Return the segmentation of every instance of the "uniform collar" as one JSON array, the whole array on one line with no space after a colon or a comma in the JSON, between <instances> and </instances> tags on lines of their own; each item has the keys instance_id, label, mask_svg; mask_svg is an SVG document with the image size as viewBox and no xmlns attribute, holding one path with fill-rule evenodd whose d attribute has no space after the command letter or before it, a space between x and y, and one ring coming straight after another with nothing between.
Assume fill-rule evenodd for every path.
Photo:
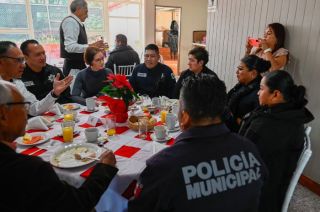
<instances>
[{"instance_id":1,"label":"uniform collar","mask_svg":"<svg viewBox=\"0 0 320 212\"><path fill-rule=\"evenodd\" d=\"M220 124L215 124L202 127L193 127L181 133L176 139L176 143L180 142L181 141L187 140L195 138L200 139L198 138L212 137L216 137L223 134L230 133L230 131L223 122Z\"/></svg>"}]
</instances>

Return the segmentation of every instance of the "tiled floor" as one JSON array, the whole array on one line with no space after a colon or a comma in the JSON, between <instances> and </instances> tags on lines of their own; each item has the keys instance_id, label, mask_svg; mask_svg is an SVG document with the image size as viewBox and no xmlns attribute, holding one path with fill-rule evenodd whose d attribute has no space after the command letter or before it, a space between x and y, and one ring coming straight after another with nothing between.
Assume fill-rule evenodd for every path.
<instances>
[{"instance_id":1,"label":"tiled floor","mask_svg":"<svg viewBox=\"0 0 320 212\"><path fill-rule=\"evenodd\" d=\"M319 212L320 210L320 197L306 188L298 184L296 188L289 206L288 212Z\"/></svg>"}]
</instances>

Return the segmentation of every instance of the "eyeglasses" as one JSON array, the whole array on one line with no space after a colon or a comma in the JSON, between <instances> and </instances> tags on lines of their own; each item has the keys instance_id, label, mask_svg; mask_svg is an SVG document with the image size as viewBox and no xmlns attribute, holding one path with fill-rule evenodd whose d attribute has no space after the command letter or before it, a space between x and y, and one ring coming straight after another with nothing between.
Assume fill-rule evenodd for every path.
<instances>
[{"instance_id":1,"label":"eyeglasses","mask_svg":"<svg viewBox=\"0 0 320 212\"><path fill-rule=\"evenodd\" d=\"M30 107L31 102L11 102L3 104L9 106L15 105L19 105L23 104L26 110L28 111Z\"/></svg>"},{"instance_id":2,"label":"eyeglasses","mask_svg":"<svg viewBox=\"0 0 320 212\"><path fill-rule=\"evenodd\" d=\"M104 59L106 58L103 57L101 58L94 59L95 62L104 62Z\"/></svg>"},{"instance_id":3,"label":"eyeglasses","mask_svg":"<svg viewBox=\"0 0 320 212\"><path fill-rule=\"evenodd\" d=\"M16 57L2 56L0 58L7 58L15 60L17 60L15 61L21 64L25 64L25 58L24 57L14 58Z\"/></svg>"}]
</instances>

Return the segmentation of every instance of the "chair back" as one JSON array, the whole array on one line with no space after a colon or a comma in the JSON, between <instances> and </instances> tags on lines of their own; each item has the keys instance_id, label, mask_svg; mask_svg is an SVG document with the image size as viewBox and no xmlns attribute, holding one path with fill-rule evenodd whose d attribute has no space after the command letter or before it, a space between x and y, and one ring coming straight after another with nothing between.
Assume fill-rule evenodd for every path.
<instances>
[{"instance_id":1,"label":"chair back","mask_svg":"<svg viewBox=\"0 0 320 212\"><path fill-rule=\"evenodd\" d=\"M308 125L305 129L305 134L304 139L305 141L303 150L299 158L295 172L294 172L287 190L284 201L283 203L281 212L287 212L289 204L296 186L301 175L304 169L312 154L311 147L310 137L311 127L309 126Z\"/></svg>"},{"instance_id":2,"label":"chair back","mask_svg":"<svg viewBox=\"0 0 320 212\"><path fill-rule=\"evenodd\" d=\"M134 68L136 65L136 63L132 64L134 65L122 65L116 66L118 65L114 64L114 73L117 74L128 76L131 76Z\"/></svg>"}]
</instances>

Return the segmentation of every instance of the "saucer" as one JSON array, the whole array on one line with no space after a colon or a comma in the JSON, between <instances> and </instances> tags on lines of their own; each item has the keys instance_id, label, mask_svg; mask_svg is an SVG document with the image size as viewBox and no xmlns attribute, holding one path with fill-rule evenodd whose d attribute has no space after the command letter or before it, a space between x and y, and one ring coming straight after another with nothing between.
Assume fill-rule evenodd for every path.
<instances>
[{"instance_id":1,"label":"saucer","mask_svg":"<svg viewBox=\"0 0 320 212\"><path fill-rule=\"evenodd\" d=\"M90 113L95 112L99 111L99 108L98 107L94 107L96 108L93 110L84 109L84 111L88 112L92 112Z\"/></svg>"},{"instance_id":2,"label":"saucer","mask_svg":"<svg viewBox=\"0 0 320 212\"><path fill-rule=\"evenodd\" d=\"M176 132L180 130L180 127L178 126L176 126L172 129L168 129L168 132Z\"/></svg>"},{"instance_id":3,"label":"saucer","mask_svg":"<svg viewBox=\"0 0 320 212\"><path fill-rule=\"evenodd\" d=\"M158 141L156 142L162 143L167 141L171 139L172 138L168 136L165 138L160 140L156 138L155 134L154 133L150 135L150 136L153 141Z\"/></svg>"}]
</instances>

